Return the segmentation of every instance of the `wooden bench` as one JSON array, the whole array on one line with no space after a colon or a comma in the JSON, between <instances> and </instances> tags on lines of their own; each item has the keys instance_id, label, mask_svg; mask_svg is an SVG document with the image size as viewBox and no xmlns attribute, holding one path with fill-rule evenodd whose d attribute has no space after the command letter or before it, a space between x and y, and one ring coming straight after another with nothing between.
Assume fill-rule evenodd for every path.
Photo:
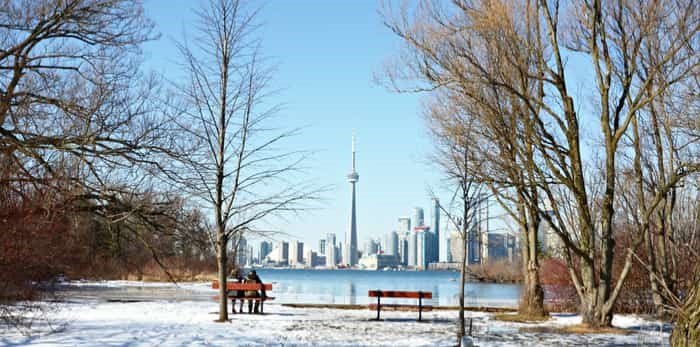
<instances>
[{"instance_id":1,"label":"wooden bench","mask_svg":"<svg viewBox=\"0 0 700 347\"><path fill-rule=\"evenodd\" d=\"M237 299L242 300L260 301L260 313L263 313L263 302L270 300L274 300L275 298L268 295L272 288L272 284L270 283L258 284L260 283L251 283L229 282L227 280L227 298L232 300L232 302ZM249 296L245 296L240 297L236 296L238 291L260 291L264 288L266 292L265 298L259 297ZM212 289L219 289L220 285L218 280L214 280L212 283ZM215 298L218 300L218 296Z\"/></svg>"},{"instance_id":2,"label":"wooden bench","mask_svg":"<svg viewBox=\"0 0 700 347\"><path fill-rule=\"evenodd\" d=\"M423 299L432 299L432 292L412 291L399 291L391 290L393 291L370 290L368 296L377 298L376 304L370 304L368 309L376 309L377 313L377 316L375 320L380 320L380 312L382 308L389 308L395 310L409 309L413 310L417 309L419 313L418 321L422 321L422 311L432 311L432 305L423 305ZM418 299L418 305L392 304L381 304L381 298L401 298Z\"/></svg>"}]
</instances>

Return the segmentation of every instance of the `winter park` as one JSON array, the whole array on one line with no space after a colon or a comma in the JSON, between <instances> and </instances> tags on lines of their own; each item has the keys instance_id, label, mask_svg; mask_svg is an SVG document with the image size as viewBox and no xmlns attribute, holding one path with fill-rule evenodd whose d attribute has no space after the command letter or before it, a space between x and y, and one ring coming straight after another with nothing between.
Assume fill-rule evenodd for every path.
<instances>
[{"instance_id":1,"label":"winter park","mask_svg":"<svg viewBox=\"0 0 700 347\"><path fill-rule=\"evenodd\" d=\"M692 0L477 0L279 1L229 0L0 0L0 346L700 346L700 3Z\"/></svg>"}]
</instances>

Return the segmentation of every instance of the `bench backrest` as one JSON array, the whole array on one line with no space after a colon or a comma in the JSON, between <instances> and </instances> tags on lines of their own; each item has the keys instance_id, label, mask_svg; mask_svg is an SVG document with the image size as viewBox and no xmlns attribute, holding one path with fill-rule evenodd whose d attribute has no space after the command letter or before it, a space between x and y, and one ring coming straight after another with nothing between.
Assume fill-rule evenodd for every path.
<instances>
[{"instance_id":1,"label":"bench backrest","mask_svg":"<svg viewBox=\"0 0 700 347\"><path fill-rule=\"evenodd\" d=\"M367 293L369 297L381 297L404 298L416 298L432 299L432 292L412 291L387 291L375 290L371 290Z\"/></svg>"},{"instance_id":2,"label":"bench backrest","mask_svg":"<svg viewBox=\"0 0 700 347\"><path fill-rule=\"evenodd\" d=\"M259 283L250 283L228 282L227 280L227 290L261 290L264 285L265 291L272 290L272 283L257 284ZM220 285L218 280L212 281L212 289L219 289Z\"/></svg>"}]
</instances>

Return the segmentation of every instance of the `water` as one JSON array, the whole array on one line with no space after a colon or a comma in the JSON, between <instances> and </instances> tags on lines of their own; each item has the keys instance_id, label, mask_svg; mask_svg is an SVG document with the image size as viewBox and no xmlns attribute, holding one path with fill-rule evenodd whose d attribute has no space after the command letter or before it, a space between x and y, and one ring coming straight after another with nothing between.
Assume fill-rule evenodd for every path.
<instances>
[{"instance_id":1,"label":"water","mask_svg":"<svg viewBox=\"0 0 700 347\"><path fill-rule=\"evenodd\" d=\"M273 282L273 289L269 295L276 296L280 302L337 304L366 304L371 302L366 293L370 290L395 290L430 291L433 295L432 305L447 306L458 306L459 286L459 273L444 271L376 271L354 270L302 270L260 269L256 271L265 283ZM515 307L520 294L520 284L479 283L474 282L465 284L465 306L488 306Z\"/></svg>"},{"instance_id":2,"label":"water","mask_svg":"<svg viewBox=\"0 0 700 347\"><path fill-rule=\"evenodd\" d=\"M425 303L440 306L457 306L459 291L459 273L444 271L376 271L354 270L319 270L257 269L258 274L264 282L273 284L273 289L267 295L276 297L275 303L346 304L366 304L377 299L370 300L366 293L370 290L403 290L432 292L433 299ZM109 282L103 284L71 285L61 289L66 297L87 299L108 300L191 300L211 301L217 292L211 289L211 283L184 283L177 287L169 283ZM465 285L465 305L469 306L516 307L520 292L520 284L479 283L471 282ZM397 300L383 300L387 304Z\"/></svg>"}]
</instances>

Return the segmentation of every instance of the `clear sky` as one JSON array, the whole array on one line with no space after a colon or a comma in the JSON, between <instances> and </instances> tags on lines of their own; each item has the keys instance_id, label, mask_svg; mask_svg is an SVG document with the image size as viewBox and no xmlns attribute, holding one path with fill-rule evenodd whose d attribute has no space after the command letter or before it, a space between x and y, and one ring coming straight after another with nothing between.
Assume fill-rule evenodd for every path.
<instances>
[{"instance_id":1,"label":"clear sky","mask_svg":"<svg viewBox=\"0 0 700 347\"><path fill-rule=\"evenodd\" d=\"M278 119L280 124L291 128L304 126L303 134L289 143L294 149L318 151L307 163L309 175L321 185L331 185L319 209L290 217L286 223L278 223L276 229L292 235L281 238L302 240L307 247L317 248L319 239L329 232L336 233L338 240L344 241L349 222L350 187L346 179L351 167L351 135L354 128L357 138L357 167L360 177L357 187L357 215L359 248L370 237L378 237L394 229L398 216L409 216L414 205L425 208L426 223L430 222L430 198L427 192L428 185L439 185L440 176L437 168L428 164L427 159L432 147L420 110L421 95L396 94L373 82L373 74L379 72L383 61L397 51L399 41L382 24L378 11L379 5L376 1L296 1L274 0L265 3L260 14L263 53L278 65L272 87L282 90L277 97L285 106ZM183 30L192 30L196 20L191 8L198 6L197 1L152 0L146 2L147 15L156 22L161 39L145 46L146 68L162 73L170 79L179 74L176 64L178 58L172 39L181 39Z\"/></svg>"}]
</instances>

